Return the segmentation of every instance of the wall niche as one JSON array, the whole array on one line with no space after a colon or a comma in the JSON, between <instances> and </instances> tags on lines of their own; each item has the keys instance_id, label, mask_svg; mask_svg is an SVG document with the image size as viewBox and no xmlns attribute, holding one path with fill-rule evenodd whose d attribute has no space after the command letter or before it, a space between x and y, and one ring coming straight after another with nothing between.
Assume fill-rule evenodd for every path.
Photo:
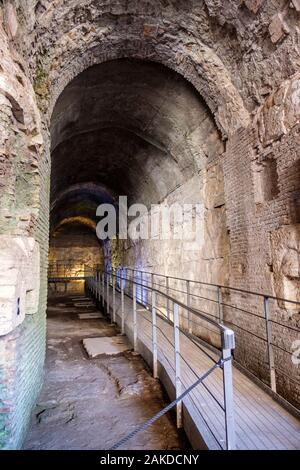
<instances>
[{"instance_id":1,"label":"wall niche","mask_svg":"<svg viewBox=\"0 0 300 470\"><path fill-rule=\"evenodd\" d=\"M279 193L278 175L277 168L277 163L273 156L269 156L262 161L255 160L253 163L253 171L254 193L255 203L260 204L270 201L276 198Z\"/></svg>"}]
</instances>

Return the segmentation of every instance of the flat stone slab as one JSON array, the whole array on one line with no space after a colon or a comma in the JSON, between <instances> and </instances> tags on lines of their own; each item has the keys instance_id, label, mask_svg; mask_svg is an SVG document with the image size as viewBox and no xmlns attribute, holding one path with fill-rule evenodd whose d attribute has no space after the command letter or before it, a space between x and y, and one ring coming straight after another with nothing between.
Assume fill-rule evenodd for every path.
<instances>
[{"instance_id":1,"label":"flat stone slab","mask_svg":"<svg viewBox=\"0 0 300 470\"><path fill-rule=\"evenodd\" d=\"M84 307L88 308L90 307L94 307L94 303L90 302L91 303L86 302L80 303L82 302L78 302L74 303L74 306L77 307L82 307L80 308Z\"/></svg>"},{"instance_id":2,"label":"flat stone slab","mask_svg":"<svg viewBox=\"0 0 300 470\"><path fill-rule=\"evenodd\" d=\"M116 356L121 354L131 349L131 348L125 337L115 336L110 337L87 338L83 340L83 345L86 350L89 357L93 358L101 356Z\"/></svg>"},{"instance_id":3,"label":"flat stone slab","mask_svg":"<svg viewBox=\"0 0 300 470\"><path fill-rule=\"evenodd\" d=\"M95 319L104 319L104 316L99 312L88 312L90 313L86 313L78 314L78 318L82 320Z\"/></svg>"}]
</instances>

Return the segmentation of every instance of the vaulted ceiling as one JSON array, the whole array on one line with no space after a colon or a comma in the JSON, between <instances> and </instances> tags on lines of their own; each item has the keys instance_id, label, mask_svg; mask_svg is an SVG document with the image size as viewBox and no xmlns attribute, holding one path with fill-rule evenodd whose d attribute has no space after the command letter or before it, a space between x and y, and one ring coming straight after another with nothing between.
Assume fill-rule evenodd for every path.
<instances>
[{"instance_id":1,"label":"vaulted ceiling","mask_svg":"<svg viewBox=\"0 0 300 470\"><path fill-rule=\"evenodd\" d=\"M210 111L192 85L177 73L157 63L135 60L119 59L89 68L70 82L58 99L51 119L52 174L51 179L52 225L53 229L65 218L81 216L95 217L97 205L101 202L117 202L117 195L127 195L130 202L138 202L148 205L160 202L171 192L200 171L209 160L223 152L223 144Z\"/></svg>"}]
</instances>

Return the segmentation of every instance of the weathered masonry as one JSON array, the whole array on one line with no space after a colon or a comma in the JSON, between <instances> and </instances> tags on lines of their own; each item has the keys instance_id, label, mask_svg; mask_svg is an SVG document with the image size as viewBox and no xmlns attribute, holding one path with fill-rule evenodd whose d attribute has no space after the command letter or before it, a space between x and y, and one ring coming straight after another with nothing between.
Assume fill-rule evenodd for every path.
<instances>
[{"instance_id":1,"label":"weathered masonry","mask_svg":"<svg viewBox=\"0 0 300 470\"><path fill-rule=\"evenodd\" d=\"M265 306L245 297L235 298L229 291L223 290L223 320L231 323L237 338L236 361L269 386L268 346L258 338L270 335L276 374L277 393L297 409L300 404L300 364L296 354L300 319L299 304L283 300L300 301L300 121L299 0L269 2L264 0L172 0L168 1L120 0L0 0L0 449L21 448L31 413L42 385L45 344L48 263L50 276L69 277L89 275L99 269L109 270L124 266L154 273L266 294L278 299L271 302L272 331L266 331L265 323L226 309L226 302L255 313ZM148 240L115 239L101 244L96 236L97 208L102 203L117 205L120 194L128 197L128 204L169 205L174 203L201 204L203 238L193 245L181 240ZM82 290L82 282L70 284L58 283L49 287L57 293Z\"/></svg>"}]
</instances>

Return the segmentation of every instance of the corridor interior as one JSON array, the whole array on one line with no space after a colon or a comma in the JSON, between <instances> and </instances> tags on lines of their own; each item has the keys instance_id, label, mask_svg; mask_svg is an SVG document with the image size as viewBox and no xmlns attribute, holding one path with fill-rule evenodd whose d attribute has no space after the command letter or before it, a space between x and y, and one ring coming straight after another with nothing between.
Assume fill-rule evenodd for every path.
<instances>
[{"instance_id":1,"label":"corridor interior","mask_svg":"<svg viewBox=\"0 0 300 470\"><path fill-rule=\"evenodd\" d=\"M93 359L88 358L82 344L87 337L114 337L121 332L104 319L79 319L78 311L97 312L91 300L78 298L79 292L83 295L83 281L60 282L64 279L90 277L100 270L113 271L126 264L161 273L177 273L177 265L180 258L180 273L187 278L214 280L227 285L229 273L230 244L224 201L225 186L221 163L224 144L211 112L195 89L178 74L159 64L137 60L120 59L88 68L69 83L58 98L51 119L51 137L50 238L48 278L59 282L50 282L47 324L47 347L45 380L25 443L25 448L41 449L46 448L85 449L108 448L123 435L162 408L166 398L161 385L153 378L142 358L129 351L116 357L102 355ZM155 203L159 208L173 203L202 204L203 238L195 244L178 239L164 239L159 232L153 240L146 237L121 239L117 234L101 241L97 227L100 219L98 209L102 205L113 207L118 216L121 210L119 198L125 194L129 217L136 216L140 223L148 217L139 209L130 213L131 204L140 203L148 210ZM253 396L245 392L245 381L240 374L236 380L237 448L297 448L299 428L294 418L280 409L264 395L259 398L262 411L268 420L274 420L274 437L268 438L269 427L260 421L252 405ZM165 449L186 447L188 442L183 431L177 431L172 412L128 444L130 448ZM254 351L243 319L236 331L237 340L236 359L264 381L268 373L261 359L266 350L263 342ZM223 422L216 411L206 417L209 429L212 418L216 446L224 447L225 430L213 420ZM199 311L211 316L210 292L207 299L200 303L201 295L192 298ZM239 400L248 400L252 413L246 426L247 411L238 407ZM197 335L213 343L211 335L200 328ZM184 293L173 286L172 295L185 301ZM284 437L279 436L276 422L285 426ZM227 313L226 321L233 325L238 319ZM252 349L250 363L244 347ZM197 398L201 407L205 399ZM284 388L280 379L277 386Z\"/></svg>"},{"instance_id":2,"label":"corridor interior","mask_svg":"<svg viewBox=\"0 0 300 470\"><path fill-rule=\"evenodd\" d=\"M44 384L33 412L29 430L22 449L31 450L108 450L127 433L159 411L168 403L168 399L159 381L153 378L149 368L140 356L133 353L131 347L125 353L117 355L104 355L90 358L83 346L83 340L87 338L112 337L120 334L120 329L101 314L90 297L78 292L64 294L58 293L50 295L47 312L47 346ZM137 435L126 444L126 449L171 450L188 449L188 442L183 431L177 430L174 412L164 416L146 431ZM88 315L96 315L93 319L79 319Z\"/></svg>"},{"instance_id":3,"label":"corridor interior","mask_svg":"<svg viewBox=\"0 0 300 470\"><path fill-rule=\"evenodd\" d=\"M179 252L188 273L191 269L190 258L194 248L183 249L184 241L161 239L122 240L118 235L101 240L96 229L100 220L97 209L101 204L109 204L120 214L119 196L125 196L128 209L135 203L143 204L147 210L154 204L161 206L178 202L195 205L201 198L201 182L200 169L211 163L214 167L224 147L210 111L199 94L187 80L167 67L150 61L119 59L88 68L72 80L58 97L51 119L50 236L48 278L73 278L93 275L97 269L110 269L124 263L126 255L129 262L150 264L154 262L163 269L169 269L178 262L172 257ZM78 295L77 289L83 289L83 282L52 283L48 285L49 299L47 319L47 345L45 381L25 444L25 448L95 448L108 446L123 433L162 407L164 397L161 386L152 378L143 359L130 353L120 357L87 359L82 348L82 340L87 337L115 336L115 327L106 324L105 320L77 320L78 307L76 302L72 304L71 294ZM170 413L150 429L131 443L129 448L181 448L187 442L183 432L177 430ZM224 233L224 256L217 263L217 270L226 270L228 244L226 237L224 207L222 203L212 224ZM196 247L195 259L199 267L199 248ZM131 213L131 221L136 216L143 217L142 212ZM68 437L61 440L61 433L66 433Z\"/></svg>"}]
</instances>

